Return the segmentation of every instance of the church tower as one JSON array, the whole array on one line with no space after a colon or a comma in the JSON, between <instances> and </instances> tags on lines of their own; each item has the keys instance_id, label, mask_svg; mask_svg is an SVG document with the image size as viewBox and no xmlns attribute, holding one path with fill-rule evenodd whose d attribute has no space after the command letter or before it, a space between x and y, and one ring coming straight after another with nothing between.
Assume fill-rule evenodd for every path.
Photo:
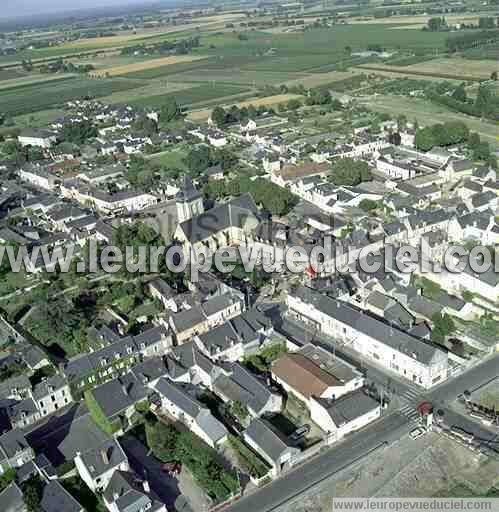
<instances>
[{"instance_id":1,"label":"church tower","mask_svg":"<svg viewBox=\"0 0 499 512\"><path fill-rule=\"evenodd\" d=\"M189 177L185 176L183 182L182 187L176 196L177 219L179 224L196 216L202 214L204 210L202 194L195 188L192 181Z\"/></svg>"}]
</instances>

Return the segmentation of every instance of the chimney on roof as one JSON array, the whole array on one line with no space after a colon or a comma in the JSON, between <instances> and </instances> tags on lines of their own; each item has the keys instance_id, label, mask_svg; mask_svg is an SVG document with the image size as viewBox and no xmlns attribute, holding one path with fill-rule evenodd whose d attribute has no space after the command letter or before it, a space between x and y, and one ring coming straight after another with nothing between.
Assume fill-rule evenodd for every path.
<instances>
[{"instance_id":1,"label":"chimney on roof","mask_svg":"<svg viewBox=\"0 0 499 512\"><path fill-rule=\"evenodd\" d=\"M102 448L100 452L102 460L105 465L109 465L109 455L107 449L104 448L103 450Z\"/></svg>"}]
</instances>

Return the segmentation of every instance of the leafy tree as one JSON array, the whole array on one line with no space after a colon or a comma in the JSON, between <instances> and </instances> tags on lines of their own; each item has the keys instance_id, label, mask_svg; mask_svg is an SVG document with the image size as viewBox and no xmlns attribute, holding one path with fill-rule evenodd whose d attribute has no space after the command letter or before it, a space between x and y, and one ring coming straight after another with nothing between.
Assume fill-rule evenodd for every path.
<instances>
[{"instance_id":1,"label":"leafy tree","mask_svg":"<svg viewBox=\"0 0 499 512\"><path fill-rule=\"evenodd\" d=\"M0 476L0 493L13 482L16 476L16 472L14 468L9 468L1 475Z\"/></svg>"},{"instance_id":2,"label":"leafy tree","mask_svg":"<svg viewBox=\"0 0 499 512\"><path fill-rule=\"evenodd\" d=\"M212 112L211 117L211 118L214 124L219 127L223 127L226 123L226 113L225 111L222 107L218 106L217 107L216 106Z\"/></svg>"},{"instance_id":3,"label":"leafy tree","mask_svg":"<svg viewBox=\"0 0 499 512\"><path fill-rule=\"evenodd\" d=\"M171 425L166 425L158 421L154 423L148 422L146 424L146 434L147 444L157 458L163 462L170 462L176 460L176 448L179 436L179 432Z\"/></svg>"},{"instance_id":4,"label":"leafy tree","mask_svg":"<svg viewBox=\"0 0 499 512\"><path fill-rule=\"evenodd\" d=\"M132 127L135 131L139 132L145 136L151 137L157 133L158 129L157 123L152 119L145 115L141 115L133 123Z\"/></svg>"},{"instance_id":5,"label":"leafy tree","mask_svg":"<svg viewBox=\"0 0 499 512\"><path fill-rule=\"evenodd\" d=\"M499 323L495 319L492 313L487 313L481 317L480 322L480 332L486 336L490 337L492 339L497 339L499 336Z\"/></svg>"},{"instance_id":6,"label":"leafy tree","mask_svg":"<svg viewBox=\"0 0 499 512\"><path fill-rule=\"evenodd\" d=\"M464 123L457 121L433 125L417 130L416 134L415 143L417 148L426 152L436 146L447 146L463 142L469 139L469 129Z\"/></svg>"},{"instance_id":7,"label":"leafy tree","mask_svg":"<svg viewBox=\"0 0 499 512\"><path fill-rule=\"evenodd\" d=\"M444 17L434 17L429 19L427 25L427 29L430 31L435 32L443 30L447 28L447 23Z\"/></svg>"},{"instance_id":8,"label":"leafy tree","mask_svg":"<svg viewBox=\"0 0 499 512\"><path fill-rule=\"evenodd\" d=\"M167 97L165 102L162 106L160 112L160 119L162 123L168 123L180 117L181 111L180 113L180 108L176 101L174 97Z\"/></svg>"},{"instance_id":9,"label":"leafy tree","mask_svg":"<svg viewBox=\"0 0 499 512\"><path fill-rule=\"evenodd\" d=\"M436 313L432 317L433 326L432 335L432 340L438 343L441 343L445 341L445 338L453 334L456 329L455 324L452 318L448 314Z\"/></svg>"},{"instance_id":10,"label":"leafy tree","mask_svg":"<svg viewBox=\"0 0 499 512\"><path fill-rule=\"evenodd\" d=\"M497 71L493 71L491 74L491 75L490 79L494 81L497 81L498 79L498 73Z\"/></svg>"},{"instance_id":11,"label":"leafy tree","mask_svg":"<svg viewBox=\"0 0 499 512\"><path fill-rule=\"evenodd\" d=\"M98 133L96 128L91 121L87 120L83 120L81 121L74 121L68 122L64 124L61 133L62 137L65 141L80 145L85 143L89 139L96 137Z\"/></svg>"},{"instance_id":12,"label":"leafy tree","mask_svg":"<svg viewBox=\"0 0 499 512\"><path fill-rule=\"evenodd\" d=\"M495 21L493 17L480 17L479 20L478 27L481 29L491 29L495 28Z\"/></svg>"},{"instance_id":13,"label":"leafy tree","mask_svg":"<svg viewBox=\"0 0 499 512\"><path fill-rule=\"evenodd\" d=\"M481 84L478 91L474 106L476 111L478 115L486 117L490 117L494 112L496 108L497 100L493 94L491 88L490 88L483 84Z\"/></svg>"},{"instance_id":14,"label":"leafy tree","mask_svg":"<svg viewBox=\"0 0 499 512\"><path fill-rule=\"evenodd\" d=\"M230 409L231 409L232 414L237 418L243 422L249 417L249 412L247 408L242 402L238 401L234 401L231 405Z\"/></svg>"},{"instance_id":15,"label":"leafy tree","mask_svg":"<svg viewBox=\"0 0 499 512\"><path fill-rule=\"evenodd\" d=\"M193 148L187 155L184 160L186 165L191 172L196 175L200 174L210 166L212 162L211 159L211 155L209 147L204 145L202 145Z\"/></svg>"},{"instance_id":16,"label":"leafy tree","mask_svg":"<svg viewBox=\"0 0 499 512\"><path fill-rule=\"evenodd\" d=\"M221 165L223 171L230 169L236 165L238 161L238 157L231 151L225 148L220 148L222 149L215 150L212 155L212 159L213 163L217 163Z\"/></svg>"},{"instance_id":17,"label":"leafy tree","mask_svg":"<svg viewBox=\"0 0 499 512\"><path fill-rule=\"evenodd\" d=\"M367 212L370 212L374 210L378 207L378 205L377 201L372 200L368 199L365 199L360 202L359 207L363 210Z\"/></svg>"},{"instance_id":18,"label":"leafy tree","mask_svg":"<svg viewBox=\"0 0 499 512\"><path fill-rule=\"evenodd\" d=\"M355 186L365 181L369 181L371 178L371 173L368 165L366 162L360 161L350 158L341 158L334 161L329 178L336 186Z\"/></svg>"},{"instance_id":19,"label":"leafy tree","mask_svg":"<svg viewBox=\"0 0 499 512\"><path fill-rule=\"evenodd\" d=\"M31 477L24 483L22 487L24 504L26 505L28 512L41 512L41 502L43 495L44 483L38 474Z\"/></svg>"},{"instance_id":20,"label":"leafy tree","mask_svg":"<svg viewBox=\"0 0 499 512\"><path fill-rule=\"evenodd\" d=\"M451 97L458 101L462 102L466 102L467 100L467 96L464 83L461 83L454 91Z\"/></svg>"},{"instance_id":21,"label":"leafy tree","mask_svg":"<svg viewBox=\"0 0 499 512\"><path fill-rule=\"evenodd\" d=\"M302 105L302 103L297 99L292 99L288 101L287 105L287 109L291 110L295 110L299 109Z\"/></svg>"}]
</instances>

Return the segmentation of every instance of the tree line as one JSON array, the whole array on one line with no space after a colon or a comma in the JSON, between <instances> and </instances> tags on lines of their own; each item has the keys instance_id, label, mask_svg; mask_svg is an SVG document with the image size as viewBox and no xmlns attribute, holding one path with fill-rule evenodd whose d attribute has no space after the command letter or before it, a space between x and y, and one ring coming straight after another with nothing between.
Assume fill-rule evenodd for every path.
<instances>
[{"instance_id":1,"label":"tree line","mask_svg":"<svg viewBox=\"0 0 499 512\"><path fill-rule=\"evenodd\" d=\"M162 54L173 53L180 55L189 54L194 48L198 48L200 45L200 39L198 35L193 37L176 41L164 41L150 45L142 44L125 47L121 50L121 55L128 55L152 53Z\"/></svg>"},{"instance_id":2,"label":"tree line","mask_svg":"<svg viewBox=\"0 0 499 512\"><path fill-rule=\"evenodd\" d=\"M455 52L464 50L485 44L499 42L499 30L485 30L480 32L471 32L447 38L445 43L447 48L450 52Z\"/></svg>"},{"instance_id":3,"label":"tree line","mask_svg":"<svg viewBox=\"0 0 499 512\"><path fill-rule=\"evenodd\" d=\"M428 151L437 146L443 147L465 143L473 159L482 161L491 167L497 169L497 159L492 151L488 142L482 141L477 133L471 132L463 122L456 121L432 125L417 130L415 140L415 145L417 149L424 151Z\"/></svg>"}]
</instances>

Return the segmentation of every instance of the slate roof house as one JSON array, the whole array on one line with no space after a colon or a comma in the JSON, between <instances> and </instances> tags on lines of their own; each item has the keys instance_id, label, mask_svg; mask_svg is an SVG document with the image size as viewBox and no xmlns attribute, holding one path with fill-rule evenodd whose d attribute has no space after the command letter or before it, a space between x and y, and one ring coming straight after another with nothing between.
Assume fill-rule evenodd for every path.
<instances>
[{"instance_id":1,"label":"slate roof house","mask_svg":"<svg viewBox=\"0 0 499 512\"><path fill-rule=\"evenodd\" d=\"M118 470L114 472L112 477L103 493L104 503L110 512L140 512L144 511L153 512L167 512L166 506L152 497L149 485L147 481L142 481L133 473Z\"/></svg>"},{"instance_id":2,"label":"slate roof house","mask_svg":"<svg viewBox=\"0 0 499 512\"><path fill-rule=\"evenodd\" d=\"M306 287L301 287L288 294L286 301L289 313L300 321L313 325L318 331L348 343L356 351L382 365L401 376L427 389L447 378L448 366L448 353L437 346L412 336L407 333L371 316L348 303L336 300Z\"/></svg>"},{"instance_id":3,"label":"slate roof house","mask_svg":"<svg viewBox=\"0 0 499 512\"><path fill-rule=\"evenodd\" d=\"M19 429L14 429L0 436L0 474L2 474L10 468L19 468L24 464L34 459L34 452L28 443L23 432Z\"/></svg>"},{"instance_id":4,"label":"slate roof house","mask_svg":"<svg viewBox=\"0 0 499 512\"><path fill-rule=\"evenodd\" d=\"M129 471L128 459L118 441L114 439L108 439L99 446L83 453L77 453L74 461L79 474L82 479L93 492L102 491L107 487L115 471Z\"/></svg>"},{"instance_id":5,"label":"slate roof house","mask_svg":"<svg viewBox=\"0 0 499 512\"><path fill-rule=\"evenodd\" d=\"M166 378L162 378L158 382L155 387L161 398L161 409L177 420L181 422L193 433L202 439L205 443L214 448L227 440L228 433L224 425L215 418L207 408L194 398L181 386Z\"/></svg>"},{"instance_id":6,"label":"slate roof house","mask_svg":"<svg viewBox=\"0 0 499 512\"><path fill-rule=\"evenodd\" d=\"M41 510L44 512L85 512L85 510L79 502L57 481L50 481L44 486L42 499L40 503Z\"/></svg>"},{"instance_id":7,"label":"slate roof house","mask_svg":"<svg viewBox=\"0 0 499 512\"><path fill-rule=\"evenodd\" d=\"M366 394L363 389L358 389L335 400L330 400L322 398L312 398L310 404L311 419L315 423L324 431L329 435L328 442L332 442L340 440L346 435L365 426L380 417L381 411L381 405L375 400Z\"/></svg>"},{"instance_id":8,"label":"slate roof house","mask_svg":"<svg viewBox=\"0 0 499 512\"><path fill-rule=\"evenodd\" d=\"M253 419L248 427L243 433L243 437L246 443L252 448L270 465L272 476L276 476L289 466L292 461L301 454L299 449L288 445L281 435L274 430L267 423L260 419Z\"/></svg>"},{"instance_id":9,"label":"slate roof house","mask_svg":"<svg viewBox=\"0 0 499 512\"><path fill-rule=\"evenodd\" d=\"M282 385L285 390L292 393L299 399L309 406L313 398L323 398L334 399L363 386L364 380L363 375L351 365L323 349L314 345L308 344L296 352L287 354L275 361L272 367L272 375L276 382Z\"/></svg>"},{"instance_id":10,"label":"slate roof house","mask_svg":"<svg viewBox=\"0 0 499 512\"><path fill-rule=\"evenodd\" d=\"M251 417L258 417L266 413L271 413L280 412L282 408L282 397L277 393L271 391L266 382L263 381L250 372L239 363L235 363L226 366L223 373L216 379L213 385L213 390L224 402L229 403L238 402L245 406Z\"/></svg>"}]
</instances>

